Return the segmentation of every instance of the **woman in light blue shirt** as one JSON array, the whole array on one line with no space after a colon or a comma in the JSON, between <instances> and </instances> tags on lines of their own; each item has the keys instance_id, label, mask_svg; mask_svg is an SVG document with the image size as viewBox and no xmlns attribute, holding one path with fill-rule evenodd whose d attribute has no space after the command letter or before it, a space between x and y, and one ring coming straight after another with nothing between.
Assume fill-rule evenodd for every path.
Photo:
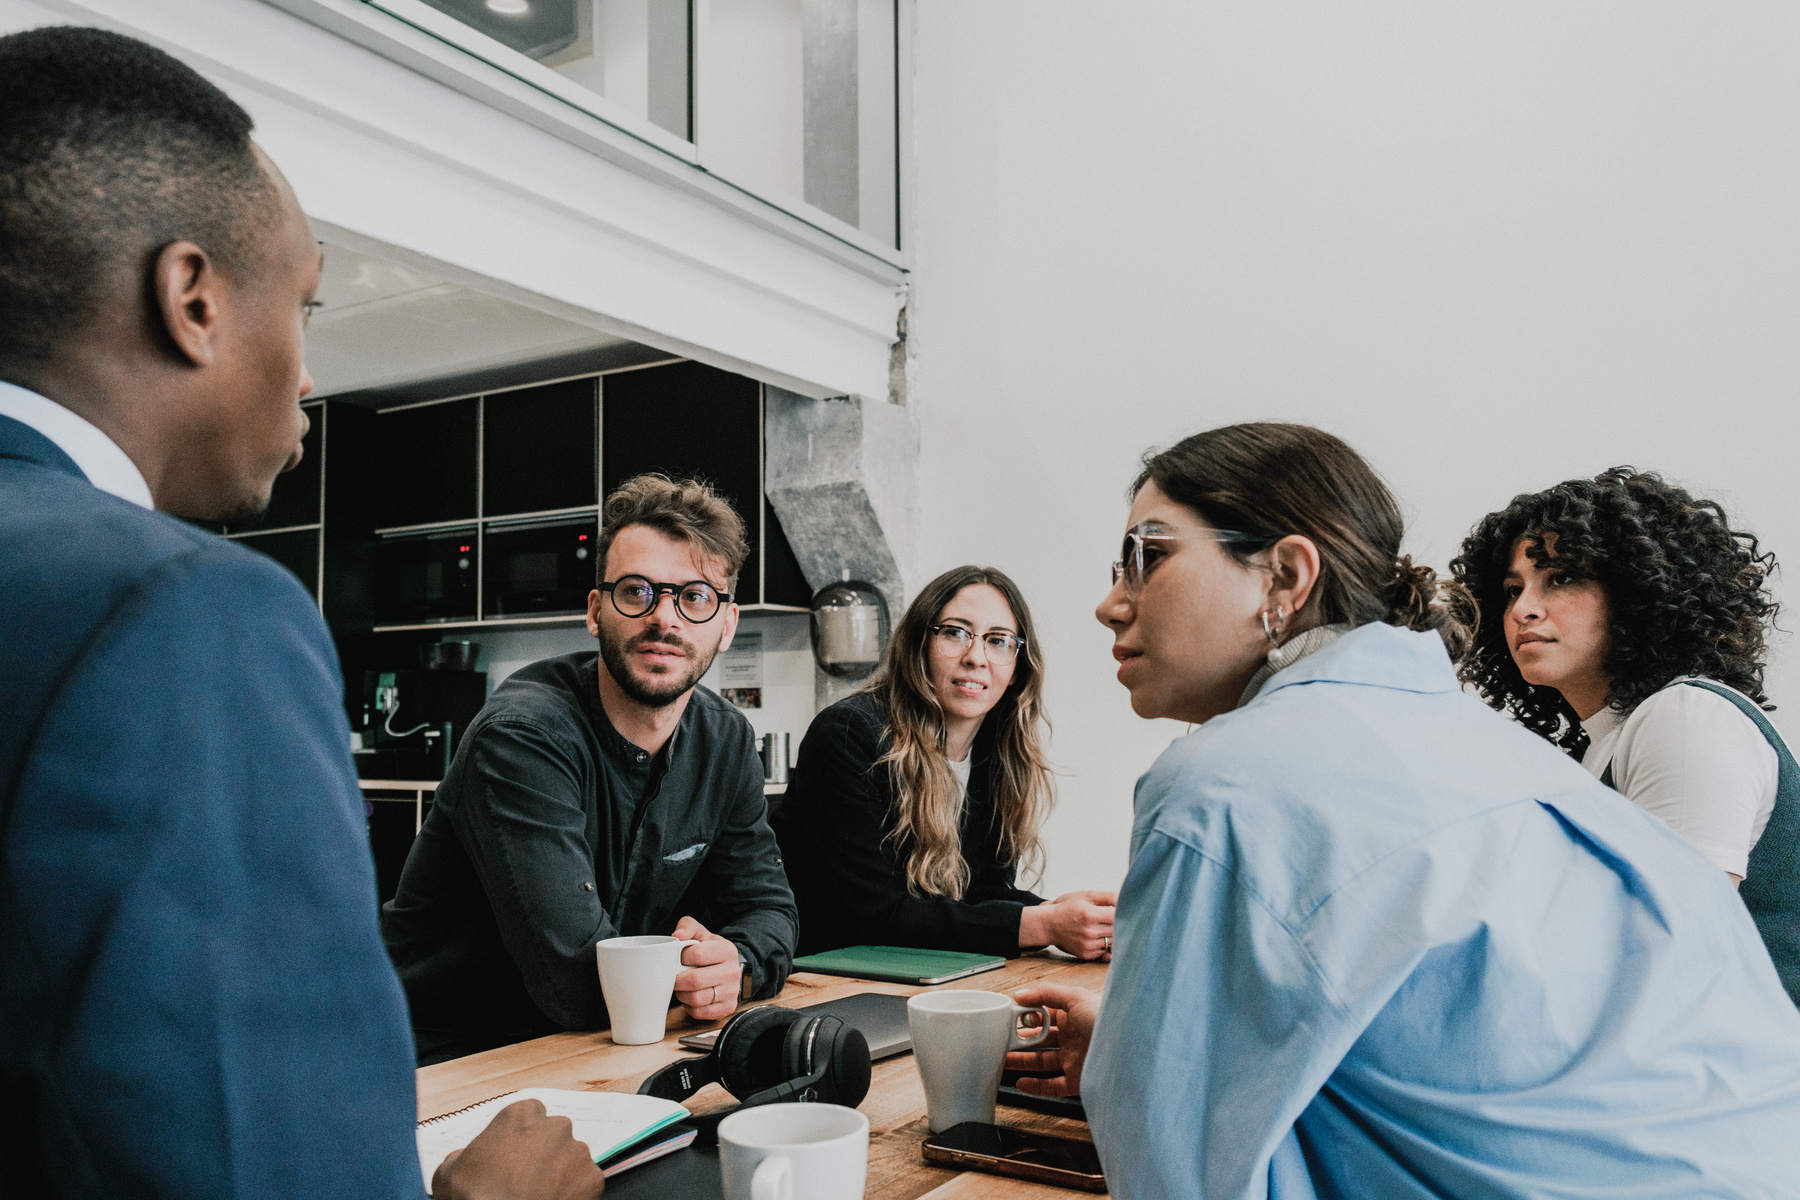
<instances>
[{"instance_id":1,"label":"woman in light blue shirt","mask_svg":"<svg viewBox=\"0 0 1800 1200\"><path fill-rule=\"evenodd\" d=\"M1468 644L1466 595L1444 595L1431 572L1398 555L1403 526L1393 498L1361 457L1336 438L1305 426L1250 424L1207 431L1149 459L1137 483L1115 584L1099 608L1135 712L1195 723L1138 783L1129 872L1117 906L1114 957L1103 1000L1076 988L1027 988L1019 1002L1056 1007L1057 1050L1014 1055L1013 1067L1057 1071L1034 1090L1083 1096L1113 1196L1131 1200L1189 1197L1792 1196L1800 1163L1800 1022L1728 880L1681 839L1533 735L1460 692L1450 657Z\"/></svg>"}]
</instances>

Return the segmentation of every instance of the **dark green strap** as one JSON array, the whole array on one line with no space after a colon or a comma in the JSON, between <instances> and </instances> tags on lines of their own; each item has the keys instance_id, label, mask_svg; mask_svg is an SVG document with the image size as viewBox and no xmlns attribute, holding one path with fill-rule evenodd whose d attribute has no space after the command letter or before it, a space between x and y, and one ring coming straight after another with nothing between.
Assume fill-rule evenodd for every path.
<instances>
[{"instance_id":1,"label":"dark green strap","mask_svg":"<svg viewBox=\"0 0 1800 1200\"><path fill-rule=\"evenodd\" d=\"M1758 729L1778 757L1779 770L1776 799L1768 823L1749 856L1747 872L1739 891L1759 930L1789 996L1800 1006L1800 767L1781 736L1756 705L1732 689L1706 680L1683 680L1731 701Z\"/></svg>"},{"instance_id":2,"label":"dark green strap","mask_svg":"<svg viewBox=\"0 0 1800 1200\"><path fill-rule=\"evenodd\" d=\"M1753 723L1777 755L1779 769L1776 800L1767 825L1749 855L1746 875L1739 892L1757 927L1787 993L1800 1006L1800 767L1781 736L1756 705L1730 688L1711 681L1694 679L1679 681L1713 693L1733 703ZM1600 783L1617 790L1611 759L1600 777Z\"/></svg>"}]
</instances>

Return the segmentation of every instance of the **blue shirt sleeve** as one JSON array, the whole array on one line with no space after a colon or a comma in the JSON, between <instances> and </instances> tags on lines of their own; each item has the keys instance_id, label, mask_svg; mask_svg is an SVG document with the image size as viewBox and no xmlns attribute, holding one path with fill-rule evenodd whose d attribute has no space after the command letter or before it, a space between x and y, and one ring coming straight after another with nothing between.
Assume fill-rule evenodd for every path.
<instances>
[{"instance_id":1,"label":"blue shirt sleeve","mask_svg":"<svg viewBox=\"0 0 1800 1200\"><path fill-rule=\"evenodd\" d=\"M416 1100L404 999L376 932L375 888L333 648L311 599L281 567L222 542L169 561L147 576L114 612L65 679L35 738L13 796L0 879L0 936L9 943L5 960L28 968L3 985L9 1059L22 1074L36 1168L58 1195L397 1197L423 1194L413 1135Z\"/></svg>"},{"instance_id":2,"label":"blue shirt sleeve","mask_svg":"<svg viewBox=\"0 0 1800 1200\"><path fill-rule=\"evenodd\" d=\"M1119 906L1133 918L1117 927L1114 960L1081 1089L1112 1194L1124 1198L1238 1197L1263 1195L1271 1156L1354 1040L1363 1021L1345 1010L1299 939L1225 866L1162 832L1150 832L1138 846Z\"/></svg>"}]
</instances>

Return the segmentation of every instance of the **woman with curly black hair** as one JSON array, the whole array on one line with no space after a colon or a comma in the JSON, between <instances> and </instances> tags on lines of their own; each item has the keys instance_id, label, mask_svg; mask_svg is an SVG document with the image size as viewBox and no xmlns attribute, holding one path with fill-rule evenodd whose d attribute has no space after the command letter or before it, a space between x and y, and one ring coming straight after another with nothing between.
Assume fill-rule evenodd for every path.
<instances>
[{"instance_id":1,"label":"woman with curly black hair","mask_svg":"<svg viewBox=\"0 0 1800 1200\"><path fill-rule=\"evenodd\" d=\"M1593 478L1566 481L1487 515L1464 542L1451 570L1476 597L1481 617L1475 643L1459 671L1494 706L1570 752L1594 775L1664 821L1739 883L1790 992L1800 999L1800 769L1762 710L1770 707L1763 687L1766 634L1778 607L1766 584L1777 563L1752 534L1732 528L1723 508L1649 473L1618 466Z\"/></svg>"}]
</instances>

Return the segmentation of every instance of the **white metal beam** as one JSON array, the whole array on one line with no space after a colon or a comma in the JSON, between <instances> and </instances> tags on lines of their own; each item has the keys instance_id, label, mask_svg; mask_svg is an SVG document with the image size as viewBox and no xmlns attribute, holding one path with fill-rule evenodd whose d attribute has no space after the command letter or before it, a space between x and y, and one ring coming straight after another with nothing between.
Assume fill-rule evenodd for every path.
<instances>
[{"instance_id":1,"label":"white metal beam","mask_svg":"<svg viewBox=\"0 0 1800 1200\"><path fill-rule=\"evenodd\" d=\"M438 64L427 74L287 11L301 2L345 10L407 26L350 0L34 0L0 0L0 32L60 21L112 27L159 45L213 78L253 113L260 141L289 176L308 211L332 240L608 334L679 353L814 397L848 394L883 400L905 274L896 266L758 201L735 206L675 179L700 170L418 31L416 51ZM454 66L480 87L448 87L440 77Z\"/></svg>"}]
</instances>

